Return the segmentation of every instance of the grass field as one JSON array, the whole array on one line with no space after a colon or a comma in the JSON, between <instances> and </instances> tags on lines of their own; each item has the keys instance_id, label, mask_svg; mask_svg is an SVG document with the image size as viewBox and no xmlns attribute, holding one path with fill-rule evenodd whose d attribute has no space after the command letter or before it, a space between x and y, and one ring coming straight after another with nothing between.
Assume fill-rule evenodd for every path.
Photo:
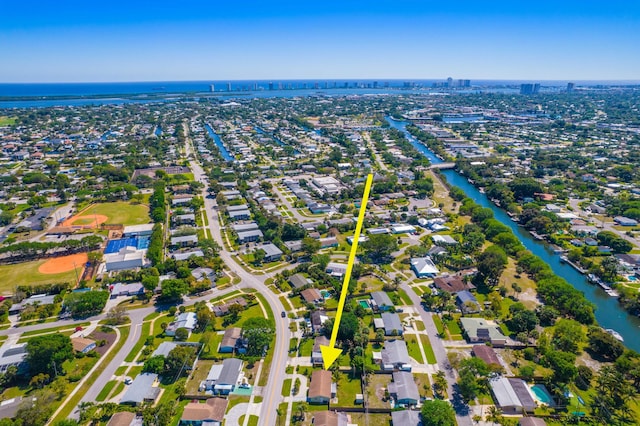
<instances>
[{"instance_id":1,"label":"grass field","mask_svg":"<svg viewBox=\"0 0 640 426\"><path fill-rule=\"evenodd\" d=\"M73 270L57 274L43 274L38 272L38 268L48 260L39 260L9 265L0 265L0 277L4 277L0 281L0 293L15 293L15 286L33 286L42 284L59 283L65 282L74 283L76 280L76 274ZM79 267L78 274L82 272Z\"/></svg>"},{"instance_id":2,"label":"grass field","mask_svg":"<svg viewBox=\"0 0 640 426\"><path fill-rule=\"evenodd\" d=\"M432 348L431 344L427 335L421 334L420 337L423 347L427 361L430 364L436 364L437 362L435 355Z\"/></svg>"},{"instance_id":3,"label":"grass field","mask_svg":"<svg viewBox=\"0 0 640 426\"><path fill-rule=\"evenodd\" d=\"M16 120L17 122L17 117L0 116L0 126L7 126L15 124Z\"/></svg>"},{"instance_id":4,"label":"grass field","mask_svg":"<svg viewBox=\"0 0 640 426\"><path fill-rule=\"evenodd\" d=\"M144 224L149 222L148 210L148 206L141 204L134 204L127 202L113 202L109 203L100 203L92 205L86 210L82 212L80 216L103 215L107 216L109 218L106 222L106 224L116 224L131 225Z\"/></svg>"}]
</instances>

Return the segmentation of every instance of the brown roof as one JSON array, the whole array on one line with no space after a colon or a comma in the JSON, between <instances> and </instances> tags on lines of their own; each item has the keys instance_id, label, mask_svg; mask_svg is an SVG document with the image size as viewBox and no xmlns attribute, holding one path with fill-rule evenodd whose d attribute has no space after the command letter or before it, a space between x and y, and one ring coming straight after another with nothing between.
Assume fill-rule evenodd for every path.
<instances>
[{"instance_id":1,"label":"brown roof","mask_svg":"<svg viewBox=\"0 0 640 426\"><path fill-rule=\"evenodd\" d=\"M338 416L337 412L333 411L321 411L315 413L313 417L313 426L338 426Z\"/></svg>"},{"instance_id":2,"label":"brown roof","mask_svg":"<svg viewBox=\"0 0 640 426\"><path fill-rule=\"evenodd\" d=\"M237 339L240 338L242 329L237 327L233 327L228 329L227 329L224 334L223 338L221 342L221 346L225 347L228 346L235 346Z\"/></svg>"},{"instance_id":3,"label":"brown roof","mask_svg":"<svg viewBox=\"0 0 640 426\"><path fill-rule=\"evenodd\" d=\"M331 393L332 373L327 370L317 370L312 373L308 396L311 398L318 397L322 397L331 398Z\"/></svg>"},{"instance_id":4,"label":"brown roof","mask_svg":"<svg viewBox=\"0 0 640 426\"><path fill-rule=\"evenodd\" d=\"M318 352L320 352L320 345L329 346L330 341L329 340L326 336L322 335L315 337L313 351Z\"/></svg>"},{"instance_id":5,"label":"brown roof","mask_svg":"<svg viewBox=\"0 0 640 426\"><path fill-rule=\"evenodd\" d=\"M499 366L501 365L498 357L494 349L488 346L484 345L475 345L472 350L473 354L477 357L481 359L489 365L494 364Z\"/></svg>"},{"instance_id":6,"label":"brown roof","mask_svg":"<svg viewBox=\"0 0 640 426\"><path fill-rule=\"evenodd\" d=\"M71 340L73 348L76 351L81 352L88 346L92 344L95 344L95 341L90 339L78 337L76 338L72 338Z\"/></svg>"},{"instance_id":7,"label":"brown roof","mask_svg":"<svg viewBox=\"0 0 640 426\"><path fill-rule=\"evenodd\" d=\"M126 412L119 412L114 414L109 421L106 426L129 426L136 417L135 413L124 411Z\"/></svg>"},{"instance_id":8,"label":"brown roof","mask_svg":"<svg viewBox=\"0 0 640 426\"><path fill-rule=\"evenodd\" d=\"M205 403L192 402L187 404L184 409L181 418L182 421L198 421L209 420L222 422L228 403L227 399L221 398L208 398Z\"/></svg>"},{"instance_id":9,"label":"brown roof","mask_svg":"<svg viewBox=\"0 0 640 426\"><path fill-rule=\"evenodd\" d=\"M540 418L534 417L524 417L519 420L519 425L522 426L546 426L546 424L545 420Z\"/></svg>"},{"instance_id":10,"label":"brown roof","mask_svg":"<svg viewBox=\"0 0 640 426\"><path fill-rule=\"evenodd\" d=\"M322 299L322 297L320 293L317 289L313 288L309 288L304 290L300 293L303 299L308 303L312 303L316 300L318 300Z\"/></svg>"},{"instance_id":11,"label":"brown roof","mask_svg":"<svg viewBox=\"0 0 640 426\"><path fill-rule=\"evenodd\" d=\"M447 292L452 293L456 293L464 290L468 290L469 288L473 288L473 286L464 282L459 276L448 276L446 277L438 277L434 279L434 284L440 289Z\"/></svg>"}]
</instances>

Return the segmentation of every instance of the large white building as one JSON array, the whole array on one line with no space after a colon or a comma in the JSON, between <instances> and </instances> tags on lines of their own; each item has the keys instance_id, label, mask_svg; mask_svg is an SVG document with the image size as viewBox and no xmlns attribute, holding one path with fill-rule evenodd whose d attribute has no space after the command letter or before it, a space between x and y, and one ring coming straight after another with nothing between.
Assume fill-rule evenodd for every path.
<instances>
[{"instance_id":1,"label":"large white building","mask_svg":"<svg viewBox=\"0 0 640 426\"><path fill-rule=\"evenodd\" d=\"M128 246L121 249L116 253L106 254L104 256L106 272L138 268L144 267L145 261L145 250L138 250L136 247Z\"/></svg>"}]
</instances>

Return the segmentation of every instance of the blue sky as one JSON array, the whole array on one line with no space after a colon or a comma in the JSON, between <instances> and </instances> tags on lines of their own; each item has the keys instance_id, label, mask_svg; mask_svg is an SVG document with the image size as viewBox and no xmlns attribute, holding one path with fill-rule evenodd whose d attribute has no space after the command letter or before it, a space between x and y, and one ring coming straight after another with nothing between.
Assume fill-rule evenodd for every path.
<instances>
[{"instance_id":1,"label":"blue sky","mask_svg":"<svg viewBox=\"0 0 640 426\"><path fill-rule=\"evenodd\" d=\"M247 79L438 78L576 80L640 80L640 1L579 1L565 0L525 2L517 0L503 1L347 1L300 2L286 1L200 1L196 0L144 2L113 0L107 2L69 1L22 1L3 2L0 15L0 82L142 81Z\"/></svg>"}]
</instances>

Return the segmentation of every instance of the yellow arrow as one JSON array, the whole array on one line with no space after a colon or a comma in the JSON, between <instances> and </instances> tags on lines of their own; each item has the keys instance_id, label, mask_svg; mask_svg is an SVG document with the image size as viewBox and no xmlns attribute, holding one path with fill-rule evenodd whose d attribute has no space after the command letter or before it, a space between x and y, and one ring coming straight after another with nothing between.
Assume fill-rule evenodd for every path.
<instances>
[{"instance_id":1,"label":"yellow arrow","mask_svg":"<svg viewBox=\"0 0 640 426\"><path fill-rule=\"evenodd\" d=\"M360 236L364 220L365 213L369 195L373 179L373 174L368 174L365 187L356 227L354 234L353 241L343 282L335 319L329 345L321 345L320 347L323 360L324 368L328 369L342 353L341 349L335 347L339 327L346 299L349 284L358 246Z\"/></svg>"}]
</instances>

